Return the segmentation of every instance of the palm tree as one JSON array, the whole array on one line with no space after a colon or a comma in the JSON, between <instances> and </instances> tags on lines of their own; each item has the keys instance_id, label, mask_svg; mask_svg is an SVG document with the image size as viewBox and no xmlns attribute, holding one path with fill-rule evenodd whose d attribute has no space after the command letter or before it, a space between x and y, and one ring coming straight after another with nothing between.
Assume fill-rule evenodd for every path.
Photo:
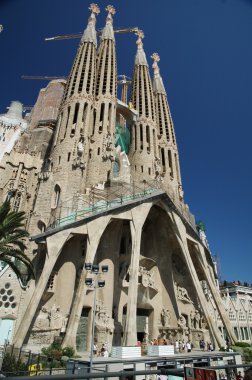
<instances>
[{"instance_id":1,"label":"palm tree","mask_svg":"<svg viewBox=\"0 0 252 380\"><path fill-rule=\"evenodd\" d=\"M21 281L22 285L26 285L26 284L30 279L35 277L34 272L33 266L30 260L24 252L26 248L24 241L30 234L24 228L25 213L21 211L15 212L11 210L10 201L5 201L0 207L0 260L9 265L16 274Z\"/></svg>"}]
</instances>

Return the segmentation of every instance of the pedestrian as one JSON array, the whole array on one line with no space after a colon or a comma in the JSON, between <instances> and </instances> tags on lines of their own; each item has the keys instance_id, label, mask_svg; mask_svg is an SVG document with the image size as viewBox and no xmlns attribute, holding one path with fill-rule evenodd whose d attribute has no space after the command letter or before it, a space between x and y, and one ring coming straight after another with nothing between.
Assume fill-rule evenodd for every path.
<instances>
[{"instance_id":1,"label":"pedestrian","mask_svg":"<svg viewBox=\"0 0 252 380\"><path fill-rule=\"evenodd\" d=\"M176 353L179 352L179 343L177 339L176 338L175 345L175 351Z\"/></svg>"},{"instance_id":2,"label":"pedestrian","mask_svg":"<svg viewBox=\"0 0 252 380\"><path fill-rule=\"evenodd\" d=\"M236 380L242 380L243 378L241 371L240 370L236 376Z\"/></svg>"},{"instance_id":3,"label":"pedestrian","mask_svg":"<svg viewBox=\"0 0 252 380\"><path fill-rule=\"evenodd\" d=\"M93 347L93 353L96 357L97 351L97 346L94 342Z\"/></svg>"},{"instance_id":4,"label":"pedestrian","mask_svg":"<svg viewBox=\"0 0 252 380\"><path fill-rule=\"evenodd\" d=\"M190 339L186 344L186 346L187 352L191 352L192 347L191 344Z\"/></svg>"},{"instance_id":5,"label":"pedestrian","mask_svg":"<svg viewBox=\"0 0 252 380\"><path fill-rule=\"evenodd\" d=\"M180 339L179 342L179 352L181 353L183 349L182 345L182 341Z\"/></svg>"},{"instance_id":6,"label":"pedestrian","mask_svg":"<svg viewBox=\"0 0 252 380\"><path fill-rule=\"evenodd\" d=\"M182 344L182 351L185 351L185 345L186 347L185 342L183 339Z\"/></svg>"}]
</instances>

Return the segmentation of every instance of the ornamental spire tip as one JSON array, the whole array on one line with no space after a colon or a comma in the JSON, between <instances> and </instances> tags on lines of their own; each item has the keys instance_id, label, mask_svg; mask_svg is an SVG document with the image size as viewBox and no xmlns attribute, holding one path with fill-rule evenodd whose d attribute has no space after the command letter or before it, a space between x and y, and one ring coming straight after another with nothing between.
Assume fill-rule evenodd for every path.
<instances>
[{"instance_id":1,"label":"ornamental spire tip","mask_svg":"<svg viewBox=\"0 0 252 380\"><path fill-rule=\"evenodd\" d=\"M154 53L151 55L152 61L153 59L153 63L152 67L154 70L154 74L159 74L159 70L158 63L160 61L160 57L158 53Z\"/></svg>"},{"instance_id":2,"label":"ornamental spire tip","mask_svg":"<svg viewBox=\"0 0 252 380\"><path fill-rule=\"evenodd\" d=\"M98 5L94 3L91 3L88 9L94 14L97 15L100 13L100 9Z\"/></svg>"},{"instance_id":3,"label":"ornamental spire tip","mask_svg":"<svg viewBox=\"0 0 252 380\"><path fill-rule=\"evenodd\" d=\"M108 12L109 15L114 15L116 12L115 8L113 7L115 6L109 5L104 9Z\"/></svg>"}]
</instances>

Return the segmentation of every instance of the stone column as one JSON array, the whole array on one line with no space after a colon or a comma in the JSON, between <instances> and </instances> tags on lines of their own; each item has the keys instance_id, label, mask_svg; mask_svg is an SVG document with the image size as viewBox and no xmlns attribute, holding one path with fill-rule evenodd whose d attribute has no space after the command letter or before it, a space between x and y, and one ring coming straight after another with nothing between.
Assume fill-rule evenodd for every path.
<instances>
[{"instance_id":1,"label":"stone column","mask_svg":"<svg viewBox=\"0 0 252 380\"><path fill-rule=\"evenodd\" d=\"M141 242L142 229L143 225L151 207L151 204L145 203L138 206L132 210L132 219L130 223L131 232L132 236L132 249L130 269L130 278L129 282L128 295L127 314L126 319L125 330L123 340L123 346L135 346L137 342L137 308L138 286L138 275L140 254Z\"/></svg>"},{"instance_id":2,"label":"stone column","mask_svg":"<svg viewBox=\"0 0 252 380\"><path fill-rule=\"evenodd\" d=\"M31 325L32 321L40 302L44 292L50 276L55 264L58 257L69 235L69 230L67 230L51 236L47 238L47 255L44 266L43 271L35 288L33 294L20 324L13 340L14 347L20 347L22 346Z\"/></svg>"},{"instance_id":3,"label":"stone column","mask_svg":"<svg viewBox=\"0 0 252 380\"><path fill-rule=\"evenodd\" d=\"M86 289L85 280L87 273L84 266L83 268L78 286L71 311L65 337L63 342L63 346L73 346L76 350L76 336L80 318L83 306L84 297L86 293ZM106 216L108 217L103 217L90 222L87 226L87 232L88 236L87 243L87 248L85 262L88 263L93 263L100 240L103 233L109 222L111 216Z\"/></svg>"},{"instance_id":4,"label":"stone column","mask_svg":"<svg viewBox=\"0 0 252 380\"><path fill-rule=\"evenodd\" d=\"M206 276L207 282L209 286L211 292L216 304L219 313L221 317L227 332L231 341L232 344L236 341L236 337L233 331L233 329L231 324L228 318L222 301L220 295L217 290L211 279L210 274L208 270L204 270L204 268L208 268L208 264L205 255L204 247L200 244L198 242L198 247L203 261L203 265L201 264L202 269L203 269Z\"/></svg>"},{"instance_id":5,"label":"stone column","mask_svg":"<svg viewBox=\"0 0 252 380\"><path fill-rule=\"evenodd\" d=\"M175 223L176 229L175 234L177 235L177 239L180 246L192 280L192 284L193 284L195 288L203 311L211 334L213 339L216 346L224 346L224 342L216 325L210 313L207 302L206 300L200 283L189 252L187 244L187 236L186 229L181 219L176 213L172 212L172 218ZM206 273L205 268L202 268L205 274Z\"/></svg>"}]
</instances>

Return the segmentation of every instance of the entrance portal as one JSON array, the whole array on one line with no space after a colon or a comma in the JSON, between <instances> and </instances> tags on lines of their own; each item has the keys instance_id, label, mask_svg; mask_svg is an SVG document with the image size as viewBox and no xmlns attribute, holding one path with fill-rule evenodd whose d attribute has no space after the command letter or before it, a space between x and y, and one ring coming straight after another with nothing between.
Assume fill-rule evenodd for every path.
<instances>
[{"instance_id":1,"label":"entrance portal","mask_svg":"<svg viewBox=\"0 0 252 380\"><path fill-rule=\"evenodd\" d=\"M83 352L88 351L87 343L88 333L88 323L90 311L92 309L88 308L84 308L83 307L82 312L79 322L76 338L76 347L78 352Z\"/></svg>"},{"instance_id":2,"label":"entrance portal","mask_svg":"<svg viewBox=\"0 0 252 380\"><path fill-rule=\"evenodd\" d=\"M149 316L151 312L151 310L138 308L137 311L137 340L141 342L143 342L145 335L145 334L149 334Z\"/></svg>"}]
</instances>

